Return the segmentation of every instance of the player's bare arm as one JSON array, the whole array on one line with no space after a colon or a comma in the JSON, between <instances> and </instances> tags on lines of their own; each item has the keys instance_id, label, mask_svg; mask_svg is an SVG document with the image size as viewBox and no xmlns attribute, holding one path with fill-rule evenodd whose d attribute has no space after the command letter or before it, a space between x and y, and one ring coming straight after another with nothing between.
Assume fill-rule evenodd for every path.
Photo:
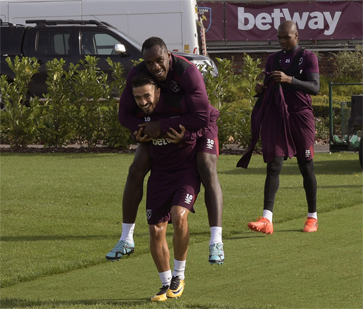
<instances>
[{"instance_id":1,"label":"player's bare arm","mask_svg":"<svg viewBox=\"0 0 363 309\"><path fill-rule=\"evenodd\" d=\"M181 133L180 133L172 128L171 127L167 133L166 132L167 138L165 139L170 142L175 144L179 143L183 141L184 134L186 129L185 128L184 126L180 125L179 126L181 130Z\"/></svg>"},{"instance_id":2,"label":"player's bare arm","mask_svg":"<svg viewBox=\"0 0 363 309\"><path fill-rule=\"evenodd\" d=\"M144 142L148 142L152 140L152 138L145 134L144 136L143 132L144 130L142 126L139 130L134 132L133 134L136 140L141 143Z\"/></svg>"},{"instance_id":3,"label":"player's bare arm","mask_svg":"<svg viewBox=\"0 0 363 309\"><path fill-rule=\"evenodd\" d=\"M161 134L160 123L159 121L150 121L150 122L139 124L139 127L144 127L144 131L145 135L147 135L152 138L158 138L160 135Z\"/></svg>"}]
</instances>

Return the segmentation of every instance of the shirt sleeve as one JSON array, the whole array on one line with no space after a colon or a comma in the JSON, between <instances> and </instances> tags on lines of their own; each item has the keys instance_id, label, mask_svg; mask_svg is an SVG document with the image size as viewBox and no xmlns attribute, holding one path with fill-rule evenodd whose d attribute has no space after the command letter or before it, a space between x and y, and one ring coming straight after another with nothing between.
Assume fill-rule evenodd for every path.
<instances>
[{"instance_id":1,"label":"shirt sleeve","mask_svg":"<svg viewBox=\"0 0 363 309\"><path fill-rule=\"evenodd\" d=\"M306 67L305 69L307 73L318 73L319 75L319 66L317 57L315 53L309 51L308 53L305 49L306 59Z\"/></svg>"},{"instance_id":2,"label":"shirt sleeve","mask_svg":"<svg viewBox=\"0 0 363 309\"><path fill-rule=\"evenodd\" d=\"M135 102L132 90L132 86L131 82L132 78L138 74L137 70L134 67L129 73L127 77L126 84L123 92L120 98L119 107L119 111L118 115L120 124L130 130L130 132L134 132L139 130L139 124L143 123L142 119L138 118L135 116L137 108L136 102Z\"/></svg>"},{"instance_id":3,"label":"shirt sleeve","mask_svg":"<svg viewBox=\"0 0 363 309\"><path fill-rule=\"evenodd\" d=\"M307 94L316 95L318 94L320 89L320 85L319 74L317 73L307 73L307 79L306 81L302 81L298 79L294 78L293 77L292 83L291 83L296 90L301 91Z\"/></svg>"},{"instance_id":4,"label":"shirt sleeve","mask_svg":"<svg viewBox=\"0 0 363 309\"><path fill-rule=\"evenodd\" d=\"M295 78L294 77L291 83L296 90L301 91L307 94L315 95L319 93L320 87L319 68L317 56L313 52L309 52L305 50L304 53L305 70L306 74L306 80L303 81Z\"/></svg>"},{"instance_id":5,"label":"shirt sleeve","mask_svg":"<svg viewBox=\"0 0 363 309\"><path fill-rule=\"evenodd\" d=\"M189 113L184 115L177 119L161 119L160 124L161 132L163 133L167 132L169 128L178 129L180 124L184 126L188 130L195 131L208 126L210 114L210 105L202 74L195 65L191 65L182 75L179 82L180 86L184 91L185 100Z\"/></svg>"}]
</instances>

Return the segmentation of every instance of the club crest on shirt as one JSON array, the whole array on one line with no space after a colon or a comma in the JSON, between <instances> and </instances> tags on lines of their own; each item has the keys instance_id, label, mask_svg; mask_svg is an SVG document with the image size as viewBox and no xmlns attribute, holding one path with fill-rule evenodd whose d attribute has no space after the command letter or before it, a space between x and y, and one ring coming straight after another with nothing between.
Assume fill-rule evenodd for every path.
<instances>
[{"instance_id":1,"label":"club crest on shirt","mask_svg":"<svg viewBox=\"0 0 363 309\"><path fill-rule=\"evenodd\" d=\"M301 65L303 62L303 57L300 57L299 61L299 65Z\"/></svg>"},{"instance_id":2,"label":"club crest on shirt","mask_svg":"<svg viewBox=\"0 0 363 309\"><path fill-rule=\"evenodd\" d=\"M176 93L180 91L180 88L177 82L172 80L170 84L170 87L172 91Z\"/></svg>"}]
</instances>

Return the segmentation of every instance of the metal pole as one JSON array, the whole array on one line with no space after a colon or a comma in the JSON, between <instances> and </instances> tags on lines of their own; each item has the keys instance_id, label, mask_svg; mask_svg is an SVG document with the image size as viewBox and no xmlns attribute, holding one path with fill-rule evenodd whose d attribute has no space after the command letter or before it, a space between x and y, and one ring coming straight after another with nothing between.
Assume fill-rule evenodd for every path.
<instances>
[{"instance_id":1,"label":"metal pole","mask_svg":"<svg viewBox=\"0 0 363 309\"><path fill-rule=\"evenodd\" d=\"M329 115L330 133L329 150L331 153L331 146L333 142L333 116L332 99L332 87L333 83L331 82L329 82Z\"/></svg>"}]
</instances>

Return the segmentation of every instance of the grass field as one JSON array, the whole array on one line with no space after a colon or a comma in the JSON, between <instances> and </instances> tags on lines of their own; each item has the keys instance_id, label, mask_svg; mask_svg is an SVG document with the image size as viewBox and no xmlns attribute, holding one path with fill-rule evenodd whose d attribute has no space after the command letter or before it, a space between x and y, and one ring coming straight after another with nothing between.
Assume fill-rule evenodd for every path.
<instances>
[{"instance_id":1,"label":"grass field","mask_svg":"<svg viewBox=\"0 0 363 309\"><path fill-rule=\"evenodd\" d=\"M153 305L148 299L159 290L160 282L148 248L148 233L143 202L140 207L135 231L136 253L118 262L107 262L104 256L117 243L121 230L121 199L128 168L134 156L126 154L12 154L2 153L1 158L1 291L1 308L233 308L362 308L362 171L358 162L358 155L353 153L315 154L315 167L318 183L318 202L319 232L310 234L301 233L307 210L301 178L295 159L286 161L282 173L274 214L274 234L267 236L249 231L246 224L262 214L265 167L261 156L254 156L247 170L234 168L239 156L228 155L220 157L218 171L224 197L223 230L226 260L222 266L212 266L207 263L209 232L202 191L195 207L197 212L189 217L191 239L186 268L186 288L182 298ZM170 226L168 234L171 241L172 230Z\"/></svg>"}]
</instances>

